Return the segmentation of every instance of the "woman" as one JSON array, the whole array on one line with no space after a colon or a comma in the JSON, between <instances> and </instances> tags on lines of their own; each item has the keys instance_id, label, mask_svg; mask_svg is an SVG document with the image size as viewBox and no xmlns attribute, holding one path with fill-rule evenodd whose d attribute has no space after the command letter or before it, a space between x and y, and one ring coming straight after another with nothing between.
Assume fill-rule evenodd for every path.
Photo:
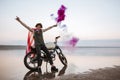
<instances>
[{"instance_id":1,"label":"woman","mask_svg":"<svg viewBox=\"0 0 120 80\"><path fill-rule=\"evenodd\" d=\"M34 37L35 45L38 56L37 60L38 58L38 70L41 70L40 59L41 54L41 50L43 50L47 55L49 62L51 66L51 71L56 71L57 73L58 69L54 66L51 56L50 58L50 54L48 50L45 45L43 37L43 32L44 32L53 28L53 27L57 27L57 25L54 25L49 27L45 29L42 29L42 24L41 23L37 23L35 27L37 28L35 29L34 30L27 25L23 22L21 21L19 17L16 17L16 20L26 28L33 33L34 33Z\"/></svg>"}]
</instances>

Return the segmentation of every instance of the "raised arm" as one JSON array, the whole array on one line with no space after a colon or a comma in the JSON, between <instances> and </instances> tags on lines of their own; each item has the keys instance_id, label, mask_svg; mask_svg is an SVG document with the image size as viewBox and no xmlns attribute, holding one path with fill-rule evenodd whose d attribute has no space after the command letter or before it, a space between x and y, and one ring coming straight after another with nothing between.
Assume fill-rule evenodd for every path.
<instances>
[{"instance_id":1,"label":"raised arm","mask_svg":"<svg viewBox=\"0 0 120 80\"><path fill-rule=\"evenodd\" d=\"M30 31L33 32L32 28L31 28L25 24L25 23L21 21L19 17L16 17L16 20L22 25Z\"/></svg>"},{"instance_id":2,"label":"raised arm","mask_svg":"<svg viewBox=\"0 0 120 80\"><path fill-rule=\"evenodd\" d=\"M53 27L57 27L57 24L54 25L49 27L45 29L43 29L43 32L45 32L53 28Z\"/></svg>"}]
</instances>

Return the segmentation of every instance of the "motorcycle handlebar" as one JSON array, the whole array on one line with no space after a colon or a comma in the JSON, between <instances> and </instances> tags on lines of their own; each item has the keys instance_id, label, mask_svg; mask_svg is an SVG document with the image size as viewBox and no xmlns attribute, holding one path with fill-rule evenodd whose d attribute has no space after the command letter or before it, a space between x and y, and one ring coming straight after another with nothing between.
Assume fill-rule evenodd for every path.
<instances>
[{"instance_id":1,"label":"motorcycle handlebar","mask_svg":"<svg viewBox=\"0 0 120 80\"><path fill-rule=\"evenodd\" d=\"M58 36L54 39L56 39L60 38L60 36Z\"/></svg>"},{"instance_id":2,"label":"motorcycle handlebar","mask_svg":"<svg viewBox=\"0 0 120 80\"><path fill-rule=\"evenodd\" d=\"M60 36L56 36L58 37L55 37L55 44L57 44L57 39L61 37Z\"/></svg>"}]
</instances>

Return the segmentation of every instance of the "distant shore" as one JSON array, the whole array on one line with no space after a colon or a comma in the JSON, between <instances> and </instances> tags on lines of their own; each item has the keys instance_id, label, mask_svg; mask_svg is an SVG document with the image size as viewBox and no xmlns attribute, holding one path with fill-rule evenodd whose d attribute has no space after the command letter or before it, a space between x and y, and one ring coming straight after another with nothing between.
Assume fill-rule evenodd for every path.
<instances>
[{"instance_id":1,"label":"distant shore","mask_svg":"<svg viewBox=\"0 0 120 80\"><path fill-rule=\"evenodd\" d=\"M0 50L5 50L18 49L26 49L26 45L0 45ZM73 47L76 48L120 48L119 46L75 46L77 47ZM59 46L62 48L66 48L66 46Z\"/></svg>"},{"instance_id":2,"label":"distant shore","mask_svg":"<svg viewBox=\"0 0 120 80\"><path fill-rule=\"evenodd\" d=\"M78 74L73 74L65 75L61 77L57 77L57 78L51 80L120 80L120 66L115 66L113 67L108 67L96 69L97 70L90 69L90 71Z\"/></svg>"},{"instance_id":3,"label":"distant shore","mask_svg":"<svg viewBox=\"0 0 120 80\"><path fill-rule=\"evenodd\" d=\"M26 49L26 46L22 45L0 45L0 50L7 50L20 49Z\"/></svg>"}]
</instances>

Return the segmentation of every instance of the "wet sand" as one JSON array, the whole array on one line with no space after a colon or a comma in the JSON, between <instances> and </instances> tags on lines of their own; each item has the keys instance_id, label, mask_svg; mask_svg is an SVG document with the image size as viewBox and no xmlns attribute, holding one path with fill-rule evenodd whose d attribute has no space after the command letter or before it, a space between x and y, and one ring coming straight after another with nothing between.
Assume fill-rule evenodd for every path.
<instances>
[{"instance_id":1,"label":"wet sand","mask_svg":"<svg viewBox=\"0 0 120 80\"><path fill-rule=\"evenodd\" d=\"M22 80L120 80L120 66L108 67L96 69L90 69L89 71L77 74L73 73L74 74L70 74L64 75L65 71L65 69L66 69L68 68L64 66L59 73L59 75L58 73L56 78L56 73L46 72L43 73L45 74L42 74L37 71L36 72L28 71L23 78L24 79L21 79ZM0 80L13 80L7 77L9 75L1 75L0 73ZM17 79L16 77L16 80L20 80L20 79Z\"/></svg>"},{"instance_id":2,"label":"wet sand","mask_svg":"<svg viewBox=\"0 0 120 80\"><path fill-rule=\"evenodd\" d=\"M77 74L71 74L60 77L55 78L57 79L51 79L54 80L120 80L120 66L116 66L112 67L108 67L96 69L95 70L93 69L89 69L91 70L83 73Z\"/></svg>"},{"instance_id":3,"label":"wet sand","mask_svg":"<svg viewBox=\"0 0 120 80\"><path fill-rule=\"evenodd\" d=\"M68 61L68 65L67 67L63 66L57 56L56 59L54 62L57 67L58 67L59 71L56 73L52 73L50 70L50 66L49 63L47 69L46 67L46 63L43 63L42 68L42 74L40 74L37 72L32 72L27 69L24 65L23 61L25 54L25 50L0 50L0 80L50 80L56 79L54 80L120 80L119 76L120 76L120 56L95 56L91 55L94 52L86 51L85 48L82 52L80 50L79 49L77 54L77 49L74 54L71 54L66 51L63 50L63 51L66 56ZM78 55L85 52L83 52L84 51L85 51L89 53L90 55ZM119 66L114 66L114 65L118 65ZM115 51L113 54L116 53ZM98 53L96 52L95 52L96 54ZM100 51L102 52L101 49ZM73 53L72 51L71 53Z\"/></svg>"}]
</instances>

